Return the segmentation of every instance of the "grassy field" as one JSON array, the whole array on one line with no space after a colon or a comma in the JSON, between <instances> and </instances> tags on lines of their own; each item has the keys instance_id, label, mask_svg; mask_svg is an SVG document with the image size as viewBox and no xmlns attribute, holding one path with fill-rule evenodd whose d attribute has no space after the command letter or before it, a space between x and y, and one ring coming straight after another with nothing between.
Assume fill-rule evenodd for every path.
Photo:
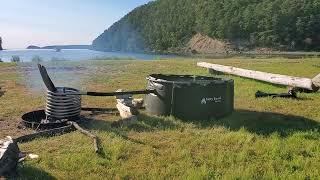
<instances>
[{"instance_id":1,"label":"grassy field","mask_svg":"<svg viewBox=\"0 0 320 180\"><path fill-rule=\"evenodd\" d=\"M119 119L117 115L103 114L86 114L87 118L91 120L86 123L86 127L99 136L102 142L103 152L100 156L93 152L91 140L78 132L71 133L60 136L35 140L31 142L19 145L21 150L37 154L41 157L36 160L29 160L20 165L18 171L21 179L172 179L293 179L320 179L320 125L320 93L308 94L299 94L300 100L267 98L263 99L255 99L254 95L257 90L269 92L286 92L286 88L233 76L225 76L235 80L235 112L230 116L222 119L209 121L184 121L170 117L154 117L142 112L137 123L112 128L111 124ZM95 91L113 91L120 88L130 90L146 88L146 75L154 73L209 75L207 70L196 66L197 59L191 60L174 59L174 60L142 61L91 61L87 63L67 63L82 68L78 71L74 70L81 78L81 86L88 90ZM0 137L8 135L15 136L30 133L30 131L17 128L20 117L23 113L44 107L44 94L28 89L24 82L28 77L19 66L12 64L0 64L0 85L5 92L0 99ZM320 73L320 59L245 59L224 59L218 60L200 59L204 61L276 73L306 77L312 77ZM102 107L115 108L115 98L105 98L83 97L83 107Z\"/></svg>"}]
</instances>

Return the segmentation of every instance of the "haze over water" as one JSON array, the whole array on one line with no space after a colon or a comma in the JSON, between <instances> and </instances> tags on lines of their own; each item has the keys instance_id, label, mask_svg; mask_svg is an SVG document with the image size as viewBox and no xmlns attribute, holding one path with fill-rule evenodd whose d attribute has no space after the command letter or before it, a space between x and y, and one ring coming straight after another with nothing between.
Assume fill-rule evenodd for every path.
<instances>
[{"instance_id":1,"label":"haze over water","mask_svg":"<svg viewBox=\"0 0 320 180\"><path fill-rule=\"evenodd\" d=\"M125 58L131 59L152 60L162 58L168 58L173 56L165 55L159 55L145 54L133 53L111 52L104 52L82 49L62 49L61 52L56 52L55 50L47 49L42 49L40 50L10 50L0 51L0 59L5 62L10 62L13 56L19 56L20 60L24 62L28 62L32 60L36 56L40 57L42 61L63 60L68 60L79 61L83 60L102 59L118 58L123 59L127 59Z\"/></svg>"}]
</instances>

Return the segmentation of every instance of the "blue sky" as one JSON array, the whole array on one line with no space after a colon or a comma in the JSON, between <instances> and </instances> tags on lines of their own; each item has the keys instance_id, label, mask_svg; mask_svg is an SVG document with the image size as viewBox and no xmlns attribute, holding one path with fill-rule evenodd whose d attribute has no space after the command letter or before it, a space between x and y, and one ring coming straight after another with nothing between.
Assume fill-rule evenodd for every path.
<instances>
[{"instance_id":1,"label":"blue sky","mask_svg":"<svg viewBox=\"0 0 320 180\"><path fill-rule=\"evenodd\" d=\"M9 49L25 48L29 45L34 45L43 46L60 44L58 45L75 44L91 44L92 40L100 34L106 29L126 14L135 8L150 1L151 0L1 0L0 5L1 9L0 14L0 36L2 36L4 42L3 47Z\"/></svg>"}]
</instances>

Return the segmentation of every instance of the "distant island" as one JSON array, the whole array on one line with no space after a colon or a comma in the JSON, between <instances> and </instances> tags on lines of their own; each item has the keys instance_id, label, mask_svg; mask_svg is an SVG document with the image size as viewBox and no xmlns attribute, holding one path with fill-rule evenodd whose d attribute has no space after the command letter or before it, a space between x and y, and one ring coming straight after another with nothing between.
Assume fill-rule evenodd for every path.
<instances>
[{"instance_id":1,"label":"distant island","mask_svg":"<svg viewBox=\"0 0 320 180\"><path fill-rule=\"evenodd\" d=\"M41 49L41 47L32 45L31 45L26 48L27 49Z\"/></svg>"},{"instance_id":2,"label":"distant island","mask_svg":"<svg viewBox=\"0 0 320 180\"><path fill-rule=\"evenodd\" d=\"M91 45L57 45L47 46L41 47L33 45L28 46L26 49L91 49Z\"/></svg>"},{"instance_id":3,"label":"distant island","mask_svg":"<svg viewBox=\"0 0 320 180\"><path fill-rule=\"evenodd\" d=\"M275 0L265 0L261 1L257 0L246 1L242 0L223 1L217 0L157 0L136 8L106 30L92 42L92 46L93 50L106 51L149 52L164 53L176 52L207 53L224 53L256 50L271 51L320 51L320 37L319 33L320 29L320 9L319 0L296 1L288 0L281 1Z\"/></svg>"}]
</instances>

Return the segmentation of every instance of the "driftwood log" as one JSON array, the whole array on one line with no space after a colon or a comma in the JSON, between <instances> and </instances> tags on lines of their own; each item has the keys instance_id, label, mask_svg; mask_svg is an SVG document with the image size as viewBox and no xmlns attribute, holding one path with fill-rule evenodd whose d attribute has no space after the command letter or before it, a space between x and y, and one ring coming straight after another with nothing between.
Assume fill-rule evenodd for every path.
<instances>
[{"instance_id":1,"label":"driftwood log","mask_svg":"<svg viewBox=\"0 0 320 180\"><path fill-rule=\"evenodd\" d=\"M17 165L19 161L20 156L19 158L20 151L18 145L18 143L27 142L32 140L36 138L43 137L54 136L52 135L62 134L74 130L73 126L69 125L61 128L58 128L50 130L43 131L23 136L13 139L10 137L5 138L7 139L1 140L0 141L0 177L3 176L9 176L15 174Z\"/></svg>"},{"instance_id":2,"label":"driftwood log","mask_svg":"<svg viewBox=\"0 0 320 180\"><path fill-rule=\"evenodd\" d=\"M52 129L38 132L13 139L10 137L5 138L7 139L0 140L0 180L3 175L3 177L14 174L16 172L16 168L19 161L19 155L20 151L18 145L16 144L30 141L40 137L48 137L61 134L68 133L75 130L79 130L82 133L92 138L94 146L94 149L96 153L100 153L101 150L98 137L95 135L86 130L85 130L78 125L78 123L70 121L69 125L59 128Z\"/></svg>"},{"instance_id":3,"label":"driftwood log","mask_svg":"<svg viewBox=\"0 0 320 180\"><path fill-rule=\"evenodd\" d=\"M93 134L88 131L83 129L83 128L78 125L78 123L71 121L67 123L70 123L68 124L74 125L72 126L81 132L81 133L86 135L90 137L91 138L92 138L94 146L94 149L96 153L99 153L100 151L99 140L97 136Z\"/></svg>"},{"instance_id":4,"label":"driftwood log","mask_svg":"<svg viewBox=\"0 0 320 180\"><path fill-rule=\"evenodd\" d=\"M275 74L258 71L243 69L230 66L226 66L215 64L208 63L204 62L199 62L198 61L197 66L206 68L210 70L212 72L220 72L239 76L262 81L267 82L274 84L282 85L290 87L299 88L307 90L314 92L318 91L320 87L320 74L318 75L314 78L313 79L307 78L296 77L278 74Z\"/></svg>"},{"instance_id":5,"label":"driftwood log","mask_svg":"<svg viewBox=\"0 0 320 180\"><path fill-rule=\"evenodd\" d=\"M71 125L67 125L69 126L59 127L61 128L56 128L48 130L41 131L34 133L18 137L19 138L14 139L15 142L19 143L23 143L31 141L38 138L45 137L50 137L67 133L74 131L76 129Z\"/></svg>"},{"instance_id":6,"label":"driftwood log","mask_svg":"<svg viewBox=\"0 0 320 180\"><path fill-rule=\"evenodd\" d=\"M71 132L72 131L78 130L82 133L92 138L94 143L94 149L96 153L100 153L100 149L98 137L86 130L80 127L78 123L71 121L69 121L67 126L42 131L27 135L19 137L13 140L17 143L22 143L31 141L37 138L44 137L51 137L57 135L59 135Z\"/></svg>"}]
</instances>

